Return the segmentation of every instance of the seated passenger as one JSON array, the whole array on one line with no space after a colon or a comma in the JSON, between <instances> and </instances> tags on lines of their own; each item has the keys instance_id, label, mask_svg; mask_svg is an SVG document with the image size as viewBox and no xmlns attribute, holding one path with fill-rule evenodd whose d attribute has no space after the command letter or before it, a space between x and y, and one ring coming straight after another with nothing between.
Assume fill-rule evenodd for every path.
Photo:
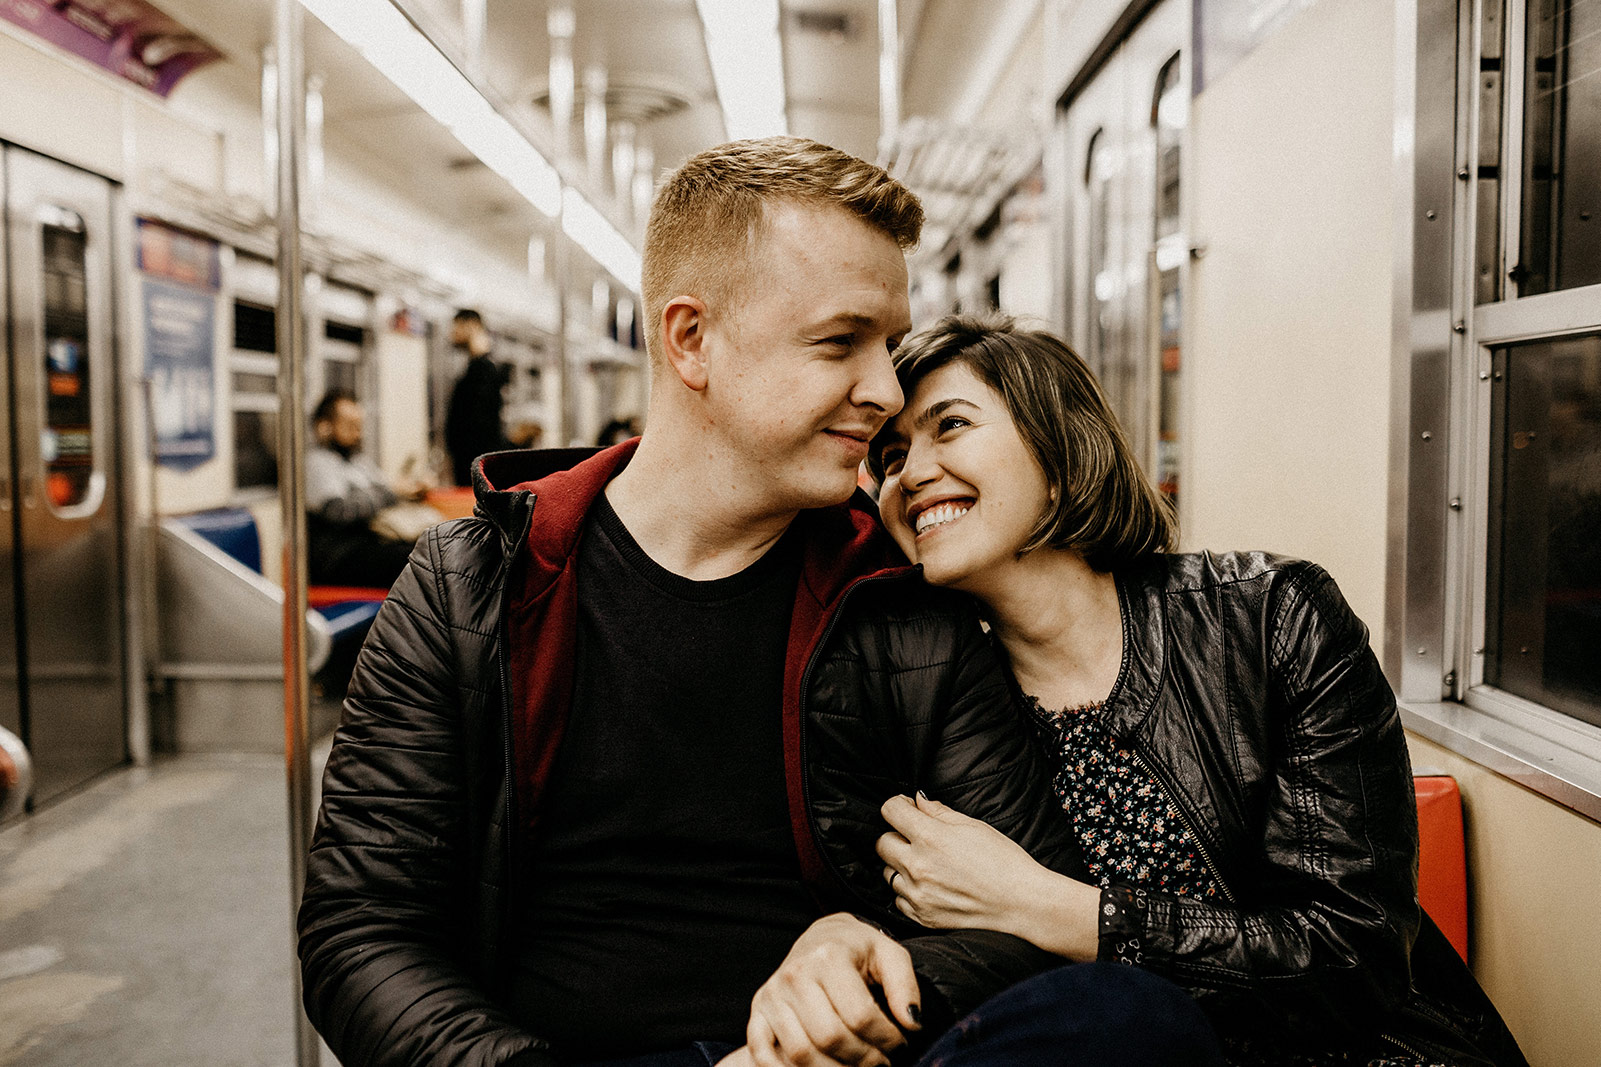
<instances>
[{"instance_id":1,"label":"seated passenger","mask_svg":"<svg viewBox=\"0 0 1601 1067\"><path fill-rule=\"evenodd\" d=\"M882 810L894 828L878 847L901 912L930 927L1009 931L1072 961L1118 961L1165 976L1193 993L1214 1023L1232 1064L1524 1065L1517 1045L1465 965L1416 903L1418 840L1409 758L1393 695L1368 644L1368 632L1318 565L1259 552L1173 554L1177 531L1169 507L1144 478L1090 371L1058 338L997 319L951 317L905 343L895 361L907 403L871 449L885 526L929 581L976 597L1055 768L1054 789L1089 863L1090 885L1045 869L992 828L923 796L891 798Z\"/></svg>"},{"instance_id":2,"label":"seated passenger","mask_svg":"<svg viewBox=\"0 0 1601 1067\"><path fill-rule=\"evenodd\" d=\"M374 530L372 521L403 496L419 497L422 487L414 485L392 488L380 469L361 453L364 420L361 406L347 389L331 388L313 411L314 446L306 454L307 559L309 579L313 584L389 588L405 566L413 542L385 536Z\"/></svg>"}]
</instances>

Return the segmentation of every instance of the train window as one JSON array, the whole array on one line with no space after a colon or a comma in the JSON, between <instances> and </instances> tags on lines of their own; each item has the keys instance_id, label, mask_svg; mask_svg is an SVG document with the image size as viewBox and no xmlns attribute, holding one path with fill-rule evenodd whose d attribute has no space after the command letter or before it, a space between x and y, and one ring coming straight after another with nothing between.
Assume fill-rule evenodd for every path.
<instances>
[{"instance_id":1,"label":"train window","mask_svg":"<svg viewBox=\"0 0 1601 1067\"><path fill-rule=\"evenodd\" d=\"M1485 683L1601 726L1601 570L1601 333L1583 336L1507 346L1494 351L1492 378L1490 500L1485 659Z\"/></svg>"},{"instance_id":2,"label":"train window","mask_svg":"<svg viewBox=\"0 0 1601 1067\"><path fill-rule=\"evenodd\" d=\"M328 319L324 324L323 337L319 350L321 358L323 379L321 385L323 391L335 388L345 389L359 399L364 391L361 387L361 369L365 332L361 327Z\"/></svg>"},{"instance_id":3,"label":"train window","mask_svg":"<svg viewBox=\"0 0 1601 1067\"><path fill-rule=\"evenodd\" d=\"M1087 265L1090 284L1087 296L1089 306L1086 361L1100 378L1115 409L1122 397L1121 378L1113 378L1111 362L1117 350L1117 326L1113 305L1121 281L1111 262L1111 204L1112 166L1106 131L1098 128L1089 140L1086 151L1085 180L1087 189L1088 229Z\"/></svg>"},{"instance_id":4,"label":"train window","mask_svg":"<svg viewBox=\"0 0 1601 1067\"><path fill-rule=\"evenodd\" d=\"M277 487L277 446L278 430L276 410L234 410L234 469L236 489L245 490Z\"/></svg>"},{"instance_id":5,"label":"train window","mask_svg":"<svg viewBox=\"0 0 1601 1067\"><path fill-rule=\"evenodd\" d=\"M274 309L245 301L236 301L234 307L234 346L236 350L265 353L276 353L276 318Z\"/></svg>"},{"instance_id":6,"label":"train window","mask_svg":"<svg viewBox=\"0 0 1601 1067\"><path fill-rule=\"evenodd\" d=\"M1501 222L1502 186L1501 162L1503 127L1503 80L1505 12L1501 3L1482 3L1480 32L1481 41L1477 80L1479 113L1478 140L1474 299L1476 303L1492 303L1503 299L1502 236Z\"/></svg>"},{"instance_id":7,"label":"train window","mask_svg":"<svg viewBox=\"0 0 1601 1067\"><path fill-rule=\"evenodd\" d=\"M1153 330L1158 354L1157 436L1154 473L1160 490L1177 506L1181 455L1179 434L1182 304L1181 271L1189 252L1181 231L1181 180L1182 142L1187 119L1189 95L1181 83L1180 54L1175 54L1159 70L1149 118L1155 140L1154 260L1158 294Z\"/></svg>"},{"instance_id":8,"label":"train window","mask_svg":"<svg viewBox=\"0 0 1601 1067\"><path fill-rule=\"evenodd\" d=\"M1601 113L1601 5L1591 0L1527 0L1520 259L1513 272L1523 296L1601 283L1601 124L1593 119Z\"/></svg>"},{"instance_id":9,"label":"train window","mask_svg":"<svg viewBox=\"0 0 1601 1067\"><path fill-rule=\"evenodd\" d=\"M232 396L234 489L244 491L275 488L277 484L277 395L278 359L276 355L276 316L273 308L245 301L234 301L234 349L230 357Z\"/></svg>"},{"instance_id":10,"label":"train window","mask_svg":"<svg viewBox=\"0 0 1601 1067\"><path fill-rule=\"evenodd\" d=\"M91 368L88 349L87 236L82 220L73 212L51 208L51 218L41 225L43 275L44 385L44 424L40 438L47 500L55 510L66 511L85 504L92 492L95 460L92 435Z\"/></svg>"}]
</instances>

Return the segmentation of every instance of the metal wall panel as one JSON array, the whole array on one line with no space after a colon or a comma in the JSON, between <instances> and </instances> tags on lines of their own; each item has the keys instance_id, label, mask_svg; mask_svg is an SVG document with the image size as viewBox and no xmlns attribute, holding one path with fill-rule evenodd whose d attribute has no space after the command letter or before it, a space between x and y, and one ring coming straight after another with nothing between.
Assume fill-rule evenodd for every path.
<instances>
[{"instance_id":1,"label":"metal wall panel","mask_svg":"<svg viewBox=\"0 0 1601 1067\"><path fill-rule=\"evenodd\" d=\"M1416 28L1414 167L1411 193L1412 248L1410 364L1406 414L1408 492L1405 507L1406 599L1400 662L1389 664L1392 680L1405 699L1440 700L1446 667L1445 604L1449 472L1451 351L1453 342L1453 224L1456 216L1459 55L1466 9L1456 0L1418 0Z\"/></svg>"},{"instance_id":2,"label":"metal wall panel","mask_svg":"<svg viewBox=\"0 0 1601 1067\"><path fill-rule=\"evenodd\" d=\"M6 191L10 326L11 416L14 446L19 658L27 742L36 763L35 799L46 799L124 761L126 754L124 664L121 627L122 582L116 493L115 370L112 322L111 187L101 178L20 149L7 149Z\"/></svg>"}]
</instances>

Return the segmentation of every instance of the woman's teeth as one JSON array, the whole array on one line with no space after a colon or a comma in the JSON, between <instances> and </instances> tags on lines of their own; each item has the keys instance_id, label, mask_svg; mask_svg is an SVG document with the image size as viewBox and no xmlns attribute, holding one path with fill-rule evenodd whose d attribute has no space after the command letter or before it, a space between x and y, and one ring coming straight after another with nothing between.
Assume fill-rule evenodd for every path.
<instances>
[{"instance_id":1,"label":"woman's teeth","mask_svg":"<svg viewBox=\"0 0 1601 1067\"><path fill-rule=\"evenodd\" d=\"M969 509L969 505L942 504L924 511L917 516L916 525L916 530L919 534L935 527L954 521L967 513Z\"/></svg>"}]
</instances>

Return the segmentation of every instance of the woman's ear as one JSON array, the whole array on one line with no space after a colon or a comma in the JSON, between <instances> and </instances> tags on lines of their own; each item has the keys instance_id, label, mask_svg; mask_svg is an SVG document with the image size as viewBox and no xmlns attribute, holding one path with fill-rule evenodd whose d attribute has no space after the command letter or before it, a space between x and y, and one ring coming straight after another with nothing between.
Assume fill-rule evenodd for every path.
<instances>
[{"instance_id":1,"label":"woman's ear","mask_svg":"<svg viewBox=\"0 0 1601 1067\"><path fill-rule=\"evenodd\" d=\"M663 310L663 350L666 363L687 387L696 391L705 390L708 380L706 342L707 309L703 302L693 297L681 296L668 301Z\"/></svg>"}]
</instances>

